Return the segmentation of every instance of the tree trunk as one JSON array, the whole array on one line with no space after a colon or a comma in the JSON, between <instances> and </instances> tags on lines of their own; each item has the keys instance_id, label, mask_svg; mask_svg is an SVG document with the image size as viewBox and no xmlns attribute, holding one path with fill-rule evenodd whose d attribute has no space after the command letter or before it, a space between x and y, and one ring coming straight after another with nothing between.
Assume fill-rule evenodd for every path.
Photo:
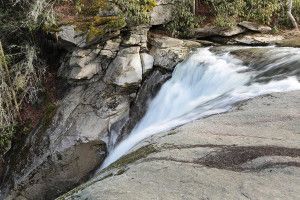
<instances>
[{"instance_id":1,"label":"tree trunk","mask_svg":"<svg viewBox=\"0 0 300 200\"><path fill-rule=\"evenodd\" d=\"M196 15L196 0L192 0L192 9L194 10L192 10L194 15Z\"/></svg>"},{"instance_id":2,"label":"tree trunk","mask_svg":"<svg viewBox=\"0 0 300 200\"><path fill-rule=\"evenodd\" d=\"M293 2L293 0L288 0L288 9L287 14L291 21L295 29L295 30L299 31L299 28L297 22L292 14Z\"/></svg>"}]
</instances>

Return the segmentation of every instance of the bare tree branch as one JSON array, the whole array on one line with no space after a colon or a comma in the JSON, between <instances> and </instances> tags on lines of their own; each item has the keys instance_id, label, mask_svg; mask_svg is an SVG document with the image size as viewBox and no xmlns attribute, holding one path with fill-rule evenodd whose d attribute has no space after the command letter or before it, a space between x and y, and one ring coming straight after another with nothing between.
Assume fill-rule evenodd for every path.
<instances>
[{"instance_id":1,"label":"bare tree branch","mask_svg":"<svg viewBox=\"0 0 300 200\"><path fill-rule=\"evenodd\" d=\"M299 28L297 22L292 13L293 5L293 0L288 0L288 5L287 3L288 7L287 14L291 21L295 29L295 30L299 31Z\"/></svg>"}]
</instances>

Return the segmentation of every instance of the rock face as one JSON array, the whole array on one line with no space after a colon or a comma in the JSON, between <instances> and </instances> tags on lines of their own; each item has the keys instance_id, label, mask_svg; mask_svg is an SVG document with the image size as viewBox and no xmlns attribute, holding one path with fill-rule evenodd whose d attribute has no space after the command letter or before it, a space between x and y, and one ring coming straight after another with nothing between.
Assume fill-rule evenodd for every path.
<instances>
[{"instance_id":1,"label":"rock face","mask_svg":"<svg viewBox=\"0 0 300 200\"><path fill-rule=\"evenodd\" d=\"M252 35L247 35L235 38L234 41L240 44L249 45L268 45L277 43L285 38L282 36L278 36L263 34L254 34Z\"/></svg>"},{"instance_id":2,"label":"rock face","mask_svg":"<svg viewBox=\"0 0 300 200\"><path fill-rule=\"evenodd\" d=\"M238 35L242 33L246 32L246 29L242 27L238 26L235 26L227 28L218 27L210 26L206 26L208 27L199 28L194 30L195 37L200 38L210 37L214 36L218 36L229 37Z\"/></svg>"},{"instance_id":3,"label":"rock face","mask_svg":"<svg viewBox=\"0 0 300 200\"><path fill-rule=\"evenodd\" d=\"M200 43L186 40L181 40L164 36L158 35L152 34L154 35L151 35L149 43L151 44L152 48L150 49L150 53L154 58L154 65L157 66L164 68L168 70L172 70L178 63L184 60L188 56L192 49L194 49L202 46Z\"/></svg>"},{"instance_id":4,"label":"rock face","mask_svg":"<svg viewBox=\"0 0 300 200\"><path fill-rule=\"evenodd\" d=\"M300 194L299 188L300 180L300 150L299 121L300 91L283 94L274 94L252 100L240 106L232 112L203 119L176 129L167 133L156 136L146 141L122 159L87 183L63 196L59 199L117 199L180 199L184 198L193 199L298 199Z\"/></svg>"},{"instance_id":5,"label":"rock face","mask_svg":"<svg viewBox=\"0 0 300 200\"><path fill-rule=\"evenodd\" d=\"M76 31L74 26L70 25L66 25L68 26L61 26L57 36L60 41L61 45L69 49L71 49L77 46L78 47L84 47L86 44L86 37L81 33Z\"/></svg>"},{"instance_id":6,"label":"rock face","mask_svg":"<svg viewBox=\"0 0 300 200\"><path fill-rule=\"evenodd\" d=\"M154 59L150 54L146 53L141 53L140 56L141 56L141 60L142 64L143 74L145 74L152 70L152 69L154 65Z\"/></svg>"},{"instance_id":7,"label":"rock face","mask_svg":"<svg viewBox=\"0 0 300 200\"><path fill-rule=\"evenodd\" d=\"M79 80L86 79L90 79L99 72L101 71L101 61L97 56L97 50L82 50L78 49L78 50L73 51L67 63L64 64L67 66L61 67L61 68L59 73L61 77L63 77L67 79Z\"/></svg>"},{"instance_id":8,"label":"rock face","mask_svg":"<svg viewBox=\"0 0 300 200\"><path fill-rule=\"evenodd\" d=\"M125 48L120 51L117 56L114 60L109 66L104 79L106 83L115 84L122 87L124 87L129 86L133 84L139 84L142 80L142 76L143 72L140 54L139 55L140 49L140 47L128 47L130 48Z\"/></svg>"},{"instance_id":9,"label":"rock face","mask_svg":"<svg viewBox=\"0 0 300 200\"><path fill-rule=\"evenodd\" d=\"M240 22L239 25L240 26L252 31L263 33L267 33L272 31L272 28L268 26L262 25L252 22L246 21L242 21L244 22Z\"/></svg>"},{"instance_id":10,"label":"rock face","mask_svg":"<svg viewBox=\"0 0 300 200\"><path fill-rule=\"evenodd\" d=\"M184 59L193 47L201 46L198 42L184 41L163 37L156 36L155 45L151 45L148 40L148 27L143 27L132 28L110 38L103 38L100 43L85 45L83 49L73 37L67 37L73 34L72 27L65 27L66 34L65 41L69 40L64 48L69 50L62 62L57 75L70 85L68 90L50 113L45 113L45 118L26 139L23 143L15 145L7 154L4 160L0 160L0 199L35 200L53 199L86 181L99 167L109 150L116 142L130 131L147 109L147 102L155 95L159 88L169 77L176 64ZM160 47L167 57L161 60Z\"/></svg>"},{"instance_id":11,"label":"rock face","mask_svg":"<svg viewBox=\"0 0 300 200\"><path fill-rule=\"evenodd\" d=\"M153 25L160 25L165 24L169 22L173 19L172 12L174 8L177 5L174 5L172 0L157 0L157 5L153 10L151 13L151 20L150 24Z\"/></svg>"},{"instance_id":12,"label":"rock face","mask_svg":"<svg viewBox=\"0 0 300 200\"><path fill-rule=\"evenodd\" d=\"M14 150L23 152L12 157L8 161L10 165L4 179L1 190L3 192L10 188L10 199L53 199L59 194L65 192L88 178L89 174L99 167L106 154L106 135L112 130L113 124L127 117L129 113L129 99L115 88L107 85L102 82L92 83L89 87L84 86L80 86L73 88L60 104L58 110L52 114L54 117L52 121L50 117L44 122L27 138L26 143Z\"/></svg>"},{"instance_id":13,"label":"rock face","mask_svg":"<svg viewBox=\"0 0 300 200\"><path fill-rule=\"evenodd\" d=\"M146 26L136 26L138 27L134 27L130 28L129 33L125 38L123 42L124 45L128 45L130 46L137 45L141 47L143 49L147 49L147 35L150 27Z\"/></svg>"},{"instance_id":14,"label":"rock face","mask_svg":"<svg viewBox=\"0 0 300 200\"><path fill-rule=\"evenodd\" d=\"M123 132L122 137L119 138L119 140L123 139L129 133L144 115L146 112L151 99L153 99L163 84L170 78L171 78L171 73L168 73L162 72L158 70L154 70L144 81L143 85L140 88L138 92L132 107L131 108L129 117L122 131Z\"/></svg>"}]
</instances>

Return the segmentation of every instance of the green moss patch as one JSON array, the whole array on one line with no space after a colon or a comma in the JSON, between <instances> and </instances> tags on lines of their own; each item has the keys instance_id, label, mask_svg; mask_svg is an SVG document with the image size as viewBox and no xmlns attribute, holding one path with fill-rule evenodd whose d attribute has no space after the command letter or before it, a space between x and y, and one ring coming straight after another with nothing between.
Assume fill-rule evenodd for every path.
<instances>
[{"instance_id":1,"label":"green moss patch","mask_svg":"<svg viewBox=\"0 0 300 200\"><path fill-rule=\"evenodd\" d=\"M113 168L119 168L134 162L143 158L145 158L150 154L151 154L159 151L158 150L154 145L147 145L129 154L124 156L120 159L114 163L109 166L105 171L106 171Z\"/></svg>"},{"instance_id":2,"label":"green moss patch","mask_svg":"<svg viewBox=\"0 0 300 200\"><path fill-rule=\"evenodd\" d=\"M157 4L155 0L85 0L74 0L74 2L62 3L56 6L59 17L59 22L58 26L52 27L45 27L45 30L49 30L51 32L57 32L59 26L66 25L74 25L77 30L87 33L87 41L90 42L99 37L105 36L105 35L123 28L126 26L135 26L144 24L148 24L150 21L150 13Z\"/></svg>"}]
</instances>

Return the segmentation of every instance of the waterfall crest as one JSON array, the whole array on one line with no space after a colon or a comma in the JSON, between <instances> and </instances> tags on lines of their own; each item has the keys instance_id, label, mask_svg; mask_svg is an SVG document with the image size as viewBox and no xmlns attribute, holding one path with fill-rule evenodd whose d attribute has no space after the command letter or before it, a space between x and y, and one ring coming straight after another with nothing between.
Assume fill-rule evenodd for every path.
<instances>
[{"instance_id":1,"label":"waterfall crest","mask_svg":"<svg viewBox=\"0 0 300 200\"><path fill-rule=\"evenodd\" d=\"M101 167L102 169L108 166L130 151L136 145L145 139L158 133L165 131L203 117L228 111L238 102L258 96L276 92L285 92L300 89L300 84L297 77L299 75L300 53L298 49L288 48L268 48L270 54L269 62L257 68L255 64L247 66L240 60L227 53L217 54L212 52L207 48L198 50L194 53L185 61L177 65L174 71L171 79L164 84L157 95L150 104L147 112L140 122L136 126L127 138L121 142L111 151ZM295 62L298 62L298 67L290 67L291 65L295 66Z\"/></svg>"}]
</instances>

